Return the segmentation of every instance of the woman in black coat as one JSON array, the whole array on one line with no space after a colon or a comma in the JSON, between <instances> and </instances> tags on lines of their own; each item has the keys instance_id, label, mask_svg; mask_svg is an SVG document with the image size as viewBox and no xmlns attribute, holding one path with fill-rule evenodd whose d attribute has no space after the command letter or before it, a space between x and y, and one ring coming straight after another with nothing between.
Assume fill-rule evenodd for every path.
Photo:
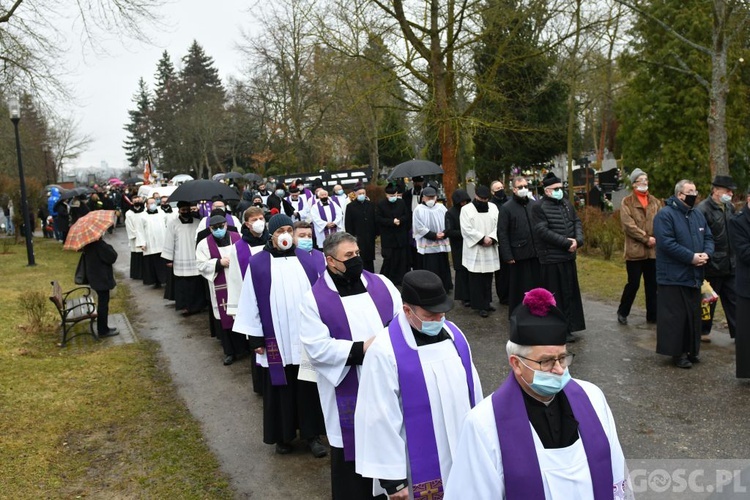
<instances>
[{"instance_id":1,"label":"woman in black coat","mask_svg":"<svg viewBox=\"0 0 750 500\"><path fill-rule=\"evenodd\" d=\"M98 315L97 320L98 337L104 337L113 336L119 334L118 329L108 327L108 316L110 292L116 285L114 277L113 265L118 255L114 248L100 239L87 245L83 249L87 279L91 288L97 293L98 301L97 311Z\"/></svg>"},{"instance_id":2,"label":"woman in black coat","mask_svg":"<svg viewBox=\"0 0 750 500\"><path fill-rule=\"evenodd\" d=\"M459 300L463 302L464 306L470 306L469 289L469 273L462 263L463 239L460 226L460 212L462 207L470 202L471 200L467 192L462 189L456 189L452 195L452 207L446 212L445 219L445 234L449 239L451 247L452 258L455 272L455 281L454 300Z\"/></svg>"}]
</instances>

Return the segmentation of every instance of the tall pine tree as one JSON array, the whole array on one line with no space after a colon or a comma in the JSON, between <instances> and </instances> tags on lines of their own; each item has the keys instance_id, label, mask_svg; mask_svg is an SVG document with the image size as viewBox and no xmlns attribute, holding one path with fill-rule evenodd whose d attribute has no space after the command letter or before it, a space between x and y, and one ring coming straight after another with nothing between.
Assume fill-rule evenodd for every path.
<instances>
[{"instance_id":1,"label":"tall pine tree","mask_svg":"<svg viewBox=\"0 0 750 500\"><path fill-rule=\"evenodd\" d=\"M151 97L149 93L147 85L144 79L140 78L138 84L138 89L133 98L136 108L128 111L130 121L124 128L128 133L124 145L129 165L134 168L142 165L144 161L150 157L153 148L152 133L150 122L151 116Z\"/></svg>"}]
</instances>

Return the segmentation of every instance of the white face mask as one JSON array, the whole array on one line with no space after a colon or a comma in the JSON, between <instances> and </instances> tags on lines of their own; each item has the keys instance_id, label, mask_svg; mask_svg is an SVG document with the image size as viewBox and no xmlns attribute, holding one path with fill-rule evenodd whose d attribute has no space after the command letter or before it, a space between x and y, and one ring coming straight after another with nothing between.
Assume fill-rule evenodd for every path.
<instances>
[{"instance_id":1,"label":"white face mask","mask_svg":"<svg viewBox=\"0 0 750 500\"><path fill-rule=\"evenodd\" d=\"M284 233L277 237L277 244L282 250L286 250L292 247L293 241L293 236L288 233Z\"/></svg>"},{"instance_id":2,"label":"white face mask","mask_svg":"<svg viewBox=\"0 0 750 500\"><path fill-rule=\"evenodd\" d=\"M523 198L528 197L529 192L528 188L524 188L526 187L517 189L516 195L520 198Z\"/></svg>"},{"instance_id":3,"label":"white face mask","mask_svg":"<svg viewBox=\"0 0 750 500\"><path fill-rule=\"evenodd\" d=\"M428 200L424 203L429 207L431 208L436 204L436 200Z\"/></svg>"},{"instance_id":4,"label":"white face mask","mask_svg":"<svg viewBox=\"0 0 750 500\"><path fill-rule=\"evenodd\" d=\"M732 196L728 194L722 194L720 198L723 203L730 203L732 200Z\"/></svg>"},{"instance_id":5,"label":"white face mask","mask_svg":"<svg viewBox=\"0 0 750 500\"><path fill-rule=\"evenodd\" d=\"M252 223L251 228L256 234L262 234L265 228L265 222L262 220L257 220Z\"/></svg>"},{"instance_id":6,"label":"white face mask","mask_svg":"<svg viewBox=\"0 0 750 500\"><path fill-rule=\"evenodd\" d=\"M636 189L640 192L644 193L648 191L648 187L647 183L646 185L640 184L642 185L638 185Z\"/></svg>"}]
</instances>

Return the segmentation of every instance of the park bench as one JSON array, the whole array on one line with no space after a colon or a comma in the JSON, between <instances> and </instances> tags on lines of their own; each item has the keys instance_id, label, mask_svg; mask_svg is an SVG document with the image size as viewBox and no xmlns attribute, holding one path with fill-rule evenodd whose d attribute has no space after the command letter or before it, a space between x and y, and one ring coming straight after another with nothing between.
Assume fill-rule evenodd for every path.
<instances>
[{"instance_id":1,"label":"park bench","mask_svg":"<svg viewBox=\"0 0 750 500\"><path fill-rule=\"evenodd\" d=\"M51 281L52 289L49 299L56 307L61 318L62 336L62 340L59 347L64 347L68 340L86 332L85 331L69 337L67 337L77 323L89 320L89 332L97 341L99 338L94 326L94 323L97 317L97 310L95 300L91 293L91 288L87 286L82 286L63 292L61 287L58 281Z\"/></svg>"}]
</instances>

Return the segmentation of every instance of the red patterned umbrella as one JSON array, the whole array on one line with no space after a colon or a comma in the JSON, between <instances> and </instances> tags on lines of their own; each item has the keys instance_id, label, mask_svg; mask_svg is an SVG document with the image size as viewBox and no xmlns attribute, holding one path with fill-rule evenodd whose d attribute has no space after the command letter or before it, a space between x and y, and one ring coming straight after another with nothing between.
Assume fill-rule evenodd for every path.
<instances>
[{"instance_id":1,"label":"red patterned umbrella","mask_svg":"<svg viewBox=\"0 0 750 500\"><path fill-rule=\"evenodd\" d=\"M89 244L100 239L110 226L115 225L116 219L116 212L113 210L97 210L88 213L75 222L69 231L63 248L67 250L79 251Z\"/></svg>"}]
</instances>

